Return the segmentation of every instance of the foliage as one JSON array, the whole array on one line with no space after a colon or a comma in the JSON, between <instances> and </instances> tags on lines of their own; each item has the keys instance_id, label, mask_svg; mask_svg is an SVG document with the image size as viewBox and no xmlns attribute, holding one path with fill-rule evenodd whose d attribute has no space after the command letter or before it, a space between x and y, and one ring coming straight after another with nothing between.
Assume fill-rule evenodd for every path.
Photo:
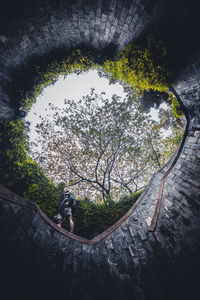
<instances>
[{"instance_id":1,"label":"foliage","mask_svg":"<svg viewBox=\"0 0 200 300\"><path fill-rule=\"evenodd\" d=\"M147 39L147 46L143 47L132 43L125 47L125 49L119 53L118 57L114 61L107 60L102 67L103 71L107 73L114 80L120 80L124 83L130 86L134 89L138 89L141 91L149 91L149 90L161 92L166 91L168 86L169 75L166 69L163 65L163 60L166 54L166 49L160 45L162 43L157 43L150 35Z\"/></svg>"},{"instance_id":2,"label":"foliage","mask_svg":"<svg viewBox=\"0 0 200 300\"><path fill-rule=\"evenodd\" d=\"M106 202L109 194L113 194L115 199L125 193L131 193L144 187L151 175L161 166L159 160L161 149L161 138L159 129L155 129L156 122L152 120L148 116L138 112L138 105L133 98L129 97L123 100L114 94L110 101L104 98L102 94L99 96L92 90L90 95L83 97L78 103L74 100L66 100L66 107L62 109L50 105L53 113L52 117L43 117L41 123L36 125L39 137L35 147L32 143L30 155L41 165L48 175L54 182L65 181L67 185L72 187L74 193L80 196L86 195L95 198L102 195L102 199Z\"/></svg>"},{"instance_id":3,"label":"foliage","mask_svg":"<svg viewBox=\"0 0 200 300\"><path fill-rule=\"evenodd\" d=\"M0 164L0 184L8 188L29 200L36 202L47 215L51 216L55 213L59 200L59 196L58 191L54 184L44 175L44 173L37 163L31 160L26 153L26 136L23 123L20 119L16 121L0 121L0 155L1 159Z\"/></svg>"},{"instance_id":4,"label":"foliage","mask_svg":"<svg viewBox=\"0 0 200 300\"><path fill-rule=\"evenodd\" d=\"M111 80L119 80L130 87L135 90L146 91L152 90L161 92L166 91L169 78L169 74L164 66L164 61L166 54L166 49L162 46L160 41L155 41L152 36L148 36L146 42L143 46L132 43L125 47L125 49L119 53L117 57L113 60L109 59L102 63L94 63L98 60L94 53L90 53L88 52L84 54L78 49L74 51L64 59L60 61L55 61L49 64L45 70L41 71L40 67L36 65L37 77L35 79L35 83L31 91L24 94L21 92L24 99L22 106L24 110L28 110L39 94L41 94L44 88L49 85L54 83L60 75L66 76L71 73L75 72L79 74L84 71L94 68L99 69L99 74L103 74L103 76L107 76Z\"/></svg>"},{"instance_id":5,"label":"foliage","mask_svg":"<svg viewBox=\"0 0 200 300\"><path fill-rule=\"evenodd\" d=\"M22 120L18 121L0 121L0 142L1 148L0 152L1 160L0 168L1 174L1 184L29 200L36 202L45 213L51 218L56 212L59 203L63 196L63 192L65 185L64 183L60 183L57 188L45 177L42 171L36 163L30 160L26 154L25 145L26 137L24 133L24 128ZM137 195L137 193L116 203L110 199L108 206L102 205L96 205L87 199L80 202L79 208L75 211L74 218L76 226L75 229L75 233L76 233L89 238L95 233L104 231L106 229L119 219L130 208Z\"/></svg>"},{"instance_id":6,"label":"foliage","mask_svg":"<svg viewBox=\"0 0 200 300\"><path fill-rule=\"evenodd\" d=\"M170 94L170 98L172 102L172 113L173 115L176 119L181 118L185 115L184 114L182 110L179 102L175 96L171 93Z\"/></svg>"},{"instance_id":7,"label":"foliage","mask_svg":"<svg viewBox=\"0 0 200 300\"><path fill-rule=\"evenodd\" d=\"M61 181L57 187L49 180L45 177L43 172L36 162L30 160L30 159L26 153L26 134L25 134L23 121L20 120L16 121L0 121L0 155L1 159L0 164L0 184L6 187L29 200L36 202L43 211L51 218L57 211L60 201L64 196L64 190L65 184ZM130 208L137 195L137 193L116 203L111 198L109 201L109 206L101 205L96 205L88 199L82 200L79 207L75 212L74 216L75 226L75 233L89 238L94 236L94 234L100 233L105 230L121 217Z\"/></svg>"},{"instance_id":8,"label":"foliage","mask_svg":"<svg viewBox=\"0 0 200 300\"><path fill-rule=\"evenodd\" d=\"M114 201L110 198L108 205L104 203L100 204L96 204L90 200L91 199L86 198L80 201L80 205L74 212L73 218L75 225L75 229L74 233L89 239L92 239L93 237L98 235L107 229L116 222L129 210L140 195L143 191L138 191L140 192L133 193L128 196L122 197L118 202ZM69 225L65 224L68 230Z\"/></svg>"},{"instance_id":9,"label":"foliage","mask_svg":"<svg viewBox=\"0 0 200 300\"><path fill-rule=\"evenodd\" d=\"M162 130L163 127L166 130L170 129L171 130L171 134L164 139L163 142L163 149L160 156L160 160L161 164L164 164L173 154L177 148L182 138L184 131L185 126L185 122L186 122L184 117L183 114L178 117L175 114L174 110L172 106L168 105L166 109L162 108L159 109L159 118L160 120L158 125L157 126ZM170 99L173 99L178 102L174 96L170 95Z\"/></svg>"},{"instance_id":10,"label":"foliage","mask_svg":"<svg viewBox=\"0 0 200 300\"><path fill-rule=\"evenodd\" d=\"M161 154L160 159L161 163L166 162L167 158L169 159L174 153L176 150L182 138L183 134L183 128L174 127L174 129L172 126L172 132L170 136L166 137L166 138L163 142L163 150Z\"/></svg>"},{"instance_id":11,"label":"foliage","mask_svg":"<svg viewBox=\"0 0 200 300\"><path fill-rule=\"evenodd\" d=\"M35 84L31 92L27 93L23 96L25 100L24 101L23 106L22 104L23 109L28 110L36 99L38 95L42 93L43 89L48 86L55 83L57 81L58 77L62 75L66 76L71 73L75 73L79 74L84 71L85 72L90 69L97 67L97 66L94 62L90 54L86 55L83 55L79 49L74 51L68 56L60 62L56 61L55 61L48 65L47 69L46 70L42 72L40 69L40 67L36 66L37 73L38 75L35 81Z\"/></svg>"}]
</instances>

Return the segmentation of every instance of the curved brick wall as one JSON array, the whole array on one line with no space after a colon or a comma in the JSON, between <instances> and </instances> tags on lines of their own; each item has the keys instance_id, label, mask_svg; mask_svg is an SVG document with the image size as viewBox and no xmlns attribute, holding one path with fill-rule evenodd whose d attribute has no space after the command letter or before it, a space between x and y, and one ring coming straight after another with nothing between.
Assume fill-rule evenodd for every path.
<instances>
[{"instance_id":1,"label":"curved brick wall","mask_svg":"<svg viewBox=\"0 0 200 300\"><path fill-rule=\"evenodd\" d=\"M7 8L8 13L5 17L2 9L2 31L0 28L0 42L1 46L0 55L1 60L0 64L1 68L0 73L0 90L1 94L0 105L0 118L14 118L16 107L13 107L12 97L9 93L8 87L13 84L21 73L30 71L38 61L44 60L53 53L62 53L74 48L82 46L92 47L102 49L111 45L115 45L118 51L132 40L137 38L147 28L151 25L154 16L159 15L160 1L141 0L133 1L75 1L44 1L40 0L35 3L24 4L21 9L15 4L17 12L15 18L9 16L9 8ZM29 71L24 71L27 67ZM20 0L19 3L24 1Z\"/></svg>"},{"instance_id":2,"label":"curved brick wall","mask_svg":"<svg viewBox=\"0 0 200 300\"><path fill-rule=\"evenodd\" d=\"M179 70L172 86L185 108L188 120L185 138L181 147L164 168L154 175L146 191L133 208L115 227L93 240L89 241L65 232L50 221L34 203L29 202L4 188L0 187L0 266L2 293L6 292L6 299L82 299L86 300L101 299L132 299L141 300L156 299L163 300L197 298L200 269L200 220L199 216L200 206L200 96L200 59L191 49L185 57L185 65L179 64ZM117 51L131 40L137 38L149 30L156 33L158 29L164 34L163 19L170 29L170 23L177 24L175 35L179 32L178 27L186 23L188 27L199 23L193 19L189 19L195 11L192 0L189 6L183 6L184 2L174 1L180 9L173 12L177 16L173 18L171 1L148 1L144 0L130 1L41 1L37 0L30 9L25 2L19 1L24 8L23 13L13 11L10 16L8 12L1 18L0 39L1 47L0 51L1 65L0 76L1 118L13 118L15 113L8 87L16 78L17 71L23 70L24 65L31 65L33 55L39 54L43 57L61 46L67 49L84 42L99 48L114 43ZM175 57L181 61L174 50L180 47L181 35L177 36L178 43L174 44L166 33L166 40ZM195 46L195 51L199 49L197 44L191 44L191 48ZM154 232L151 226L153 221L156 226ZM170 31L170 37L174 34Z\"/></svg>"}]
</instances>

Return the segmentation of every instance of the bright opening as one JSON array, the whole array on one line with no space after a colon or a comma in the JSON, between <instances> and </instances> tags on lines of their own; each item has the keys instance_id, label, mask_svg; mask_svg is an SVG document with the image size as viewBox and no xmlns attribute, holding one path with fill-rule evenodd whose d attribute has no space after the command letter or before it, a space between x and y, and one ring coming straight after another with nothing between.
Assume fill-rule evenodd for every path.
<instances>
[{"instance_id":1,"label":"bright opening","mask_svg":"<svg viewBox=\"0 0 200 300\"><path fill-rule=\"evenodd\" d=\"M55 183L63 182L78 198L86 197L97 203L106 202L110 198L117 201L123 196L139 191L145 187L153 173L159 169L171 156L175 150L182 134L183 130L182 124L178 124L173 117L170 106L164 102L156 110L153 106L148 114L141 110L139 98L136 94L131 94L119 83L109 85L109 79L99 76L97 70L91 70L86 73L69 75L65 78L61 76L55 84L46 88L33 105L26 117L26 121L30 122L29 143L29 154L44 170L47 176Z\"/></svg>"}]
</instances>

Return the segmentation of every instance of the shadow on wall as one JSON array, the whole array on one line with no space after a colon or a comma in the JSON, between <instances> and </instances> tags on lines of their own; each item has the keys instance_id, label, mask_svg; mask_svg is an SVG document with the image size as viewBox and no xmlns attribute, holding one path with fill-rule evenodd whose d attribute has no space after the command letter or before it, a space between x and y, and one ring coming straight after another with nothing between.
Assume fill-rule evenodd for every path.
<instances>
[{"instance_id":1,"label":"shadow on wall","mask_svg":"<svg viewBox=\"0 0 200 300\"><path fill-rule=\"evenodd\" d=\"M159 28L155 28L155 35L167 45L168 57L168 66L174 76L174 78L179 75L184 68L190 63L191 63L191 59L200 53L200 40L197 35L197 32L200 27L199 9L199 5L198 1L194 0L189 1L185 0L178 0L174 1L166 1L169 6L169 10L160 20Z\"/></svg>"}]
</instances>

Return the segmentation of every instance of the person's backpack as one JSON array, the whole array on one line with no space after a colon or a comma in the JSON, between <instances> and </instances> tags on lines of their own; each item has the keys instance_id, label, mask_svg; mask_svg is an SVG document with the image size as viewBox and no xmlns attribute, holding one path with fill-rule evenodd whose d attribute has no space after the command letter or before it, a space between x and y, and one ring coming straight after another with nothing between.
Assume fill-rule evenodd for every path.
<instances>
[{"instance_id":1,"label":"person's backpack","mask_svg":"<svg viewBox=\"0 0 200 300\"><path fill-rule=\"evenodd\" d=\"M79 201L75 199L74 200L72 206L72 211L74 211L78 206L80 202L81 201Z\"/></svg>"},{"instance_id":2,"label":"person's backpack","mask_svg":"<svg viewBox=\"0 0 200 300\"><path fill-rule=\"evenodd\" d=\"M71 192L67 191L65 197L63 201L62 200L59 206L59 212L63 210L67 202L69 202L69 204L73 211L78 207L79 203L79 201L75 199L74 195Z\"/></svg>"}]
</instances>

